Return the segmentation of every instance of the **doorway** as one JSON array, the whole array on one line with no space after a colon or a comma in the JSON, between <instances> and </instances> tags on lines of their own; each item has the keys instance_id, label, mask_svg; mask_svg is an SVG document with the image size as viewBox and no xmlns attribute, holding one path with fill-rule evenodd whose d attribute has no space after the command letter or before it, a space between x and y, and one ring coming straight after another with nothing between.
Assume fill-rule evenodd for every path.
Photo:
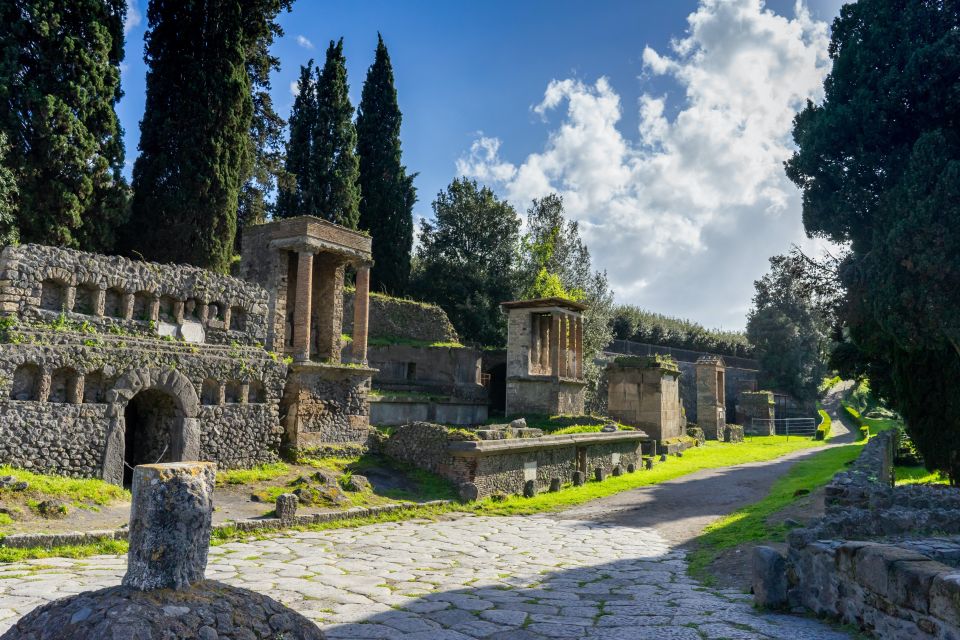
<instances>
[{"instance_id":1,"label":"doorway","mask_svg":"<svg viewBox=\"0 0 960 640\"><path fill-rule=\"evenodd\" d=\"M156 389L148 389L139 392L128 402L124 414L125 423L124 436L124 465L123 482L126 487L132 482L132 469L138 465L173 461L174 434L183 421L174 398L166 392Z\"/></svg>"}]
</instances>

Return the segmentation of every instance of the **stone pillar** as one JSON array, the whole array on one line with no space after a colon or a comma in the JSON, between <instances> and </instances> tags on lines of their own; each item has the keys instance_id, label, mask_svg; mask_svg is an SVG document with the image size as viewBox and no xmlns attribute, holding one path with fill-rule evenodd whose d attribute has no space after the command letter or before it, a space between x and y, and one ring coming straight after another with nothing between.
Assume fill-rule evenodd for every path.
<instances>
[{"instance_id":1,"label":"stone pillar","mask_svg":"<svg viewBox=\"0 0 960 640\"><path fill-rule=\"evenodd\" d=\"M558 313L551 314L550 345L550 375L555 377L559 376L560 369L561 345L560 339L561 327L561 318Z\"/></svg>"},{"instance_id":2,"label":"stone pillar","mask_svg":"<svg viewBox=\"0 0 960 640\"><path fill-rule=\"evenodd\" d=\"M72 312L74 308L76 295L76 286L70 285L65 287L64 292L64 299L63 306L66 311Z\"/></svg>"},{"instance_id":3,"label":"stone pillar","mask_svg":"<svg viewBox=\"0 0 960 640\"><path fill-rule=\"evenodd\" d=\"M577 316L575 323L575 341L574 350L575 372L575 377L578 379L583 379L583 320L582 316Z\"/></svg>"},{"instance_id":4,"label":"stone pillar","mask_svg":"<svg viewBox=\"0 0 960 640\"><path fill-rule=\"evenodd\" d=\"M134 293L124 293L121 300L122 314L123 319L130 320L133 318L134 302Z\"/></svg>"},{"instance_id":5,"label":"stone pillar","mask_svg":"<svg viewBox=\"0 0 960 640\"><path fill-rule=\"evenodd\" d=\"M356 362L363 364L367 364L367 351L369 308L369 291L370 269L369 265L363 265L357 268L356 279L356 292L354 298L354 317L352 351L353 357Z\"/></svg>"},{"instance_id":6,"label":"stone pillar","mask_svg":"<svg viewBox=\"0 0 960 640\"><path fill-rule=\"evenodd\" d=\"M128 568L122 584L143 591L167 588L183 590L204 580L210 539L214 486L216 467L212 462L183 462L137 466L134 470L129 535Z\"/></svg>"},{"instance_id":7,"label":"stone pillar","mask_svg":"<svg viewBox=\"0 0 960 640\"><path fill-rule=\"evenodd\" d=\"M247 404L249 401L250 384L247 380L241 383L239 396L238 401L242 404Z\"/></svg>"},{"instance_id":8,"label":"stone pillar","mask_svg":"<svg viewBox=\"0 0 960 640\"><path fill-rule=\"evenodd\" d=\"M103 317L105 313L106 289L102 288L99 288L96 293L96 298L94 299L93 312L96 317Z\"/></svg>"},{"instance_id":9,"label":"stone pillar","mask_svg":"<svg viewBox=\"0 0 960 640\"><path fill-rule=\"evenodd\" d=\"M67 389L66 398L68 403L75 404L79 404L83 402L85 376L81 374L78 374L67 380Z\"/></svg>"},{"instance_id":10,"label":"stone pillar","mask_svg":"<svg viewBox=\"0 0 960 640\"><path fill-rule=\"evenodd\" d=\"M46 402L48 401L51 389L51 371L44 369L41 373L37 388L36 399L40 402Z\"/></svg>"},{"instance_id":11,"label":"stone pillar","mask_svg":"<svg viewBox=\"0 0 960 640\"><path fill-rule=\"evenodd\" d=\"M549 316L542 314L537 314L538 321L539 341L539 366L541 372L548 372L551 361L551 335L550 331L551 327Z\"/></svg>"},{"instance_id":12,"label":"stone pillar","mask_svg":"<svg viewBox=\"0 0 960 640\"><path fill-rule=\"evenodd\" d=\"M560 365L558 374L561 378L569 376L569 338L570 320L568 315L564 313L560 315L560 333L559 337L560 353Z\"/></svg>"},{"instance_id":13,"label":"stone pillar","mask_svg":"<svg viewBox=\"0 0 960 640\"><path fill-rule=\"evenodd\" d=\"M175 300L173 306L173 310L174 322L177 324L183 324L184 320L185 302L181 300Z\"/></svg>"},{"instance_id":14,"label":"stone pillar","mask_svg":"<svg viewBox=\"0 0 960 640\"><path fill-rule=\"evenodd\" d=\"M294 338L293 342L294 354L294 359L299 362L306 362L310 360L311 312L312 279L313 271L313 253L308 251L300 251L298 255L297 280L296 287L296 306L294 310L293 327Z\"/></svg>"},{"instance_id":15,"label":"stone pillar","mask_svg":"<svg viewBox=\"0 0 960 640\"><path fill-rule=\"evenodd\" d=\"M159 319L159 302L160 304L159 296L155 294L152 297L150 301L149 314L149 320L154 323L157 323Z\"/></svg>"}]
</instances>

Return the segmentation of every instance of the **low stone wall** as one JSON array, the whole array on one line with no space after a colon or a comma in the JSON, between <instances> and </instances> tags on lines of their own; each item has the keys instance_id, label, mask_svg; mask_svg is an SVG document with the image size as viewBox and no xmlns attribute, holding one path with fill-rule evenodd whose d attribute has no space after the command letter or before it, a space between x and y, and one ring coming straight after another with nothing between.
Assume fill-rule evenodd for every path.
<instances>
[{"instance_id":1,"label":"low stone wall","mask_svg":"<svg viewBox=\"0 0 960 640\"><path fill-rule=\"evenodd\" d=\"M297 449L321 446L326 444L365 443L370 435L368 398L371 376L376 370L352 365L331 365L313 363L291 365L280 408L281 415L285 415L285 428L288 444Z\"/></svg>"},{"instance_id":2,"label":"low stone wall","mask_svg":"<svg viewBox=\"0 0 960 640\"><path fill-rule=\"evenodd\" d=\"M896 446L896 433L889 431L872 438L851 468L837 474L826 489L826 515L811 527L790 531L786 556L770 548L758 548L754 558L754 589L758 605L773 607L804 607L819 615L833 617L881 638L940 640L960 638L960 491L947 487L917 485L893 487L893 457Z\"/></svg>"},{"instance_id":3,"label":"low stone wall","mask_svg":"<svg viewBox=\"0 0 960 640\"><path fill-rule=\"evenodd\" d=\"M0 462L38 473L55 474L76 477L100 477L108 427L108 404L62 404L0 400Z\"/></svg>"},{"instance_id":4,"label":"low stone wall","mask_svg":"<svg viewBox=\"0 0 960 640\"><path fill-rule=\"evenodd\" d=\"M641 444L649 439L643 432L594 433L479 441L469 432L447 429L437 424L415 423L398 429L385 443L384 452L392 458L415 465L441 475L461 487L461 494L470 499L477 499L496 494L523 494L531 480L536 491L547 491L551 486L573 482L575 472L580 471L582 479L594 478L597 469L602 469L602 477L626 471L631 465L635 470L641 468L642 455Z\"/></svg>"},{"instance_id":5,"label":"low stone wall","mask_svg":"<svg viewBox=\"0 0 960 640\"><path fill-rule=\"evenodd\" d=\"M242 468L277 461L283 433L279 420L278 403L265 404L237 404L217 406L201 406L198 417L201 429L200 459L215 461L220 469Z\"/></svg>"},{"instance_id":6,"label":"low stone wall","mask_svg":"<svg viewBox=\"0 0 960 640\"><path fill-rule=\"evenodd\" d=\"M413 397L408 398L398 397L380 397L372 396L370 400L370 423L376 425L386 425L391 426L407 424L413 422L432 422L451 425L472 426L484 423L488 417L488 405L484 402L473 402L456 399L428 399Z\"/></svg>"},{"instance_id":7,"label":"low stone wall","mask_svg":"<svg viewBox=\"0 0 960 640\"><path fill-rule=\"evenodd\" d=\"M459 339L454 328L446 314L440 307L427 303L396 298L372 292L369 299L369 317L368 334L371 339L382 338L397 338L429 343L439 343L458 342ZM344 312L343 331L352 334L353 311L353 292L349 291L344 294Z\"/></svg>"},{"instance_id":8,"label":"low stone wall","mask_svg":"<svg viewBox=\"0 0 960 640\"><path fill-rule=\"evenodd\" d=\"M401 391L414 391L451 396L465 400L487 401L487 390L480 382L482 353L475 349L460 347L435 347L400 345L373 346L368 349L368 359L371 367L378 370L373 377L374 388Z\"/></svg>"}]
</instances>

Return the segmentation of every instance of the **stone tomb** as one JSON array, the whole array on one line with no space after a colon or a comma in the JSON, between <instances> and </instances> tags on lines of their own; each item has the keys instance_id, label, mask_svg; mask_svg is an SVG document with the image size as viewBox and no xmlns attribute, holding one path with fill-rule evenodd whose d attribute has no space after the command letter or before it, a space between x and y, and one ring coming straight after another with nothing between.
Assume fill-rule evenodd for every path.
<instances>
[{"instance_id":1,"label":"stone tomb","mask_svg":"<svg viewBox=\"0 0 960 640\"><path fill-rule=\"evenodd\" d=\"M327 444L364 443L369 435L369 411L368 394L374 369L367 367L367 344L369 309L369 279L371 260L371 237L311 216L301 216L254 226L244 230L242 273L244 278L260 284L271 292L269 321L266 339L267 349L283 353L293 358L281 405L288 445L297 448L309 448ZM356 272L350 363L342 362L344 275L348 266Z\"/></svg>"},{"instance_id":2,"label":"stone tomb","mask_svg":"<svg viewBox=\"0 0 960 640\"><path fill-rule=\"evenodd\" d=\"M775 408L774 393L767 391L745 391L738 394L737 401L737 420L741 422L746 435L757 436L766 436L775 435Z\"/></svg>"},{"instance_id":3,"label":"stone tomb","mask_svg":"<svg viewBox=\"0 0 960 640\"><path fill-rule=\"evenodd\" d=\"M519 301L505 302L500 305L508 314L507 370L506 395L506 416L528 413L552 415L563 414L580 415L584 410L584 393L586 384L583 372L583 313L586 305L560 298L543 298Z\"/></svg>"},{"instance_id":4,"label":"stone tomb","mask_svg":"<svg viewBox=\"0 0 960 640\"><path fill-rule=\"evenodd\" d=\"M661 442L686 435L685 417L679 396L679 382L681 374L678 366L672 360L658 356L623 356L616 359L607 366L608 386L608 414L623 424L641 428L655 440Z\"/></svg>"},{"instance_id":5,"label":"stone tomb","mask_svg":"<svg viewBox=\"0 0 960 640\"><path fill-rule=\"evenodd\" d=\"M720 441L724 440L726 424L725 395L725 365L722 357L711 355L699 357L696 363L697 415L698 424L703 430L707 438Z\"/></svg>"}]
</instances>

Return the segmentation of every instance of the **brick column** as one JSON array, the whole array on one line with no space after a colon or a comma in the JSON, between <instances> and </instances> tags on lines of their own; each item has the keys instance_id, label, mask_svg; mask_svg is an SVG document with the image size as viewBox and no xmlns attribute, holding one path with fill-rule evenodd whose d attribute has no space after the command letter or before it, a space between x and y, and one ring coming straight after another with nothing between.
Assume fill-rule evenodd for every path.
<instances>
[{"instance_id":1,"label":"brick column","mask_svg":"<svg viewBox=\"0 0 960 640\"><path fill-rule=\"evenodd\" d=\"M293 319L293 330L294 336L293 343L295 360L302 363L310 360L311 310L313 264L314 255L311 251L300 251L298 255L297 279L296 288L296 303Z\"/></svg>"},{"instance_id":2,"label":"brick column","mask_svg":"<svg viewBox=\"0 0 960 640\"><path fill-rule=\"evenodd\" d=\"M539 335L538 341L539 347L539 366L541 372L546 372L550 366L551 360L551 343L550 324L548 316L541 314L534 315L537 319L537 324Z\"/></svg>"},{"instance_id":3,"label":"brick column","mask_svg":"<svg viewBox=\"0 0 960 640\"><path fill-rule=\"evenodd\" d=\"M563 312L560 317L560 360L559 377L568 377L569 373L569 333L570 323L569 316Z\"/></svg>"},{"instance_id":4,"label":"brick column","mask_svg":"<svg viewBox=\"0 0 960 640\"><path fill-rule=\"evenodd\" d=\"M550 350L550 360L551 368L550 375L557 377L560 375L561 341L560 335L561 333L561 316L556 313L551 313Z\"/></svg>"},{"instance_id":5,"label":"brick column","mask_svg":"<svg viewBox=\"0 0 960 640\"><path fill-rule=\"evenodd\" d=\"M356 290L354 298L354 315L352 352L354 361L363 364L367 364L367 351L369 308L369 291L370 269L369 265L363 265L357 268L356 281Z\"/></svg>"}]
</instances>

